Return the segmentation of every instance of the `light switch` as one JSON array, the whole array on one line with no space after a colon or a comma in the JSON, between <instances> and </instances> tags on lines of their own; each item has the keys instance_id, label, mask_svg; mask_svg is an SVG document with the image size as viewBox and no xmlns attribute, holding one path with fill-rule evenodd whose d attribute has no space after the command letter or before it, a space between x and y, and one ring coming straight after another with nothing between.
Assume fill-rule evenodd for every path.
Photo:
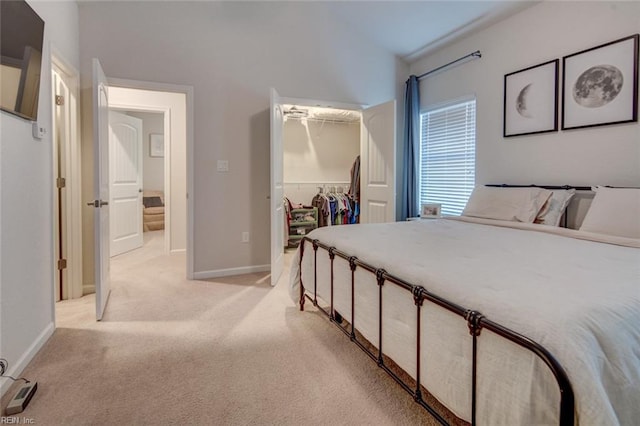
<instances>
[{"instance_id":1,"label":"light switch","mask_svg":"<svg viewBox=\"0 0 640 426\"><path fill-rule=\"evenodd\" d=\"M228 172L229 170L229 164L228 160L218 160L217 163L217 171L220 172Z\"/></svg>"}]
</instances>

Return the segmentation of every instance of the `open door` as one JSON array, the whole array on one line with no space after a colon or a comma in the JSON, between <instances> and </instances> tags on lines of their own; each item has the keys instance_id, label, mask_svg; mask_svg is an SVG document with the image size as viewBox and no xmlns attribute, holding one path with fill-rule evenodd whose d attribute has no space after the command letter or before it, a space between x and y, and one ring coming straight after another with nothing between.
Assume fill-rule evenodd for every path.
<instances>
[{"instance_id":1,"label":"open door","mask_svg":"<svg viewBox=\"0 0 640 426\"><path fill-rule=\"evenodd\" d=\"M361 145L361 156L360 175L361 179L360 200L360 223L379 223L395 221L395 164L396 142L396 100L381 104L362 110Z\"/></svg>"},{"instance_id":2,"label":"open door","mask_svg":"<svg viewBox=\"0 0 640 426\"><path fill-rule=\"evenodd\" d=\"M93 122L94 174L94 188L95 200L89 204L94 206L94 235L95 265L96 309L96 318L99 322L103 317L110 291L110 275L109 271L110 261L110 252L109 192L109 121L108 98L108 83L106 77L98 60L93 58Z\"/></svg>"},{"instance_id":3,"label":"open door","mask_svg":"<svg viewBox=\"0 0 640 426\"><path fill-rule=\"evenodd\" d=\"M110 257L142 247L143 243L142 202L143 172L143 149L142 120L116 111L109 111L109 148L110 214Z\"/></svg>"},{"instance_id":4,"label":"open door","mask_svg":"<svg viewBox=\"0 0 640 426\"><path fill-rule=\"evenodd\" d=\"M270 100L270 127L271 125L270 142L271 172L270 178L271 182L270 188L271 244L271 285L275 286L279 279L282 273L284 265L284 208L283 171L284 167L283 152L283 116L279 96L275 89L271 89Z\"/></svg>"}]
</instances>

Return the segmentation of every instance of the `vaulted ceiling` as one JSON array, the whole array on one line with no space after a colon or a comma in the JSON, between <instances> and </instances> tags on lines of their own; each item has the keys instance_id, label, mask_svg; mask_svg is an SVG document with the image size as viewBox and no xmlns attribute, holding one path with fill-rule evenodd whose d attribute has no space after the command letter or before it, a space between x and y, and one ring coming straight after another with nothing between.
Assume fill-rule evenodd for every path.
<instances>
[{"instance_id":1,"label":"vaulted ceiling","mask_svg":"<svg viewBox=\"0 0 640 426\"><path fill-rule=\"evenodd\" d=\"M327 7L336 18L342 20L354 30L397 55L409 61L438 48L458 38L485 27L540 2L523 0L511 1L490 1L474 0L470 1L448 0L423 0L421 1L339 1L327 3Z\"/></svg>"}]
</instances>

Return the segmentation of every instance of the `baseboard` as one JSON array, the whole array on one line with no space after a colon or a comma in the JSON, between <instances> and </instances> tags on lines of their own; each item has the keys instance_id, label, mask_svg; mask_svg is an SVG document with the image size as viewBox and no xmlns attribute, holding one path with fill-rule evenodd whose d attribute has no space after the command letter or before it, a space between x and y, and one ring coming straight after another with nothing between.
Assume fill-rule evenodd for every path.
<instances>
[{"instance_id":1,"label":"baseboard","mask_svg":"<svg viewBox=\"0 0 640 426\"><path fill-rule=\"evenodd\" d=\"M41 333L15 364L11 365L6 375L9 375L18 378L29 363L53 334L55 330L55 326L52 321ZM2 397L6 393L13 383L10 379L0 379L2 382L0 385L0 394ZM37 378L29 378L34 380Z\"/></svg>"},{"instance_id":2,"label":"baseboard","mask_svg":"<svg viewBox=\"0 0 640 426\"><path fill-rule=\"evenodd\" d=\"M205 279L223 277L228 276L248 274L250 273L265 272L270 270L270 265L269 264L265 265L259 265L243 267L214 270L194 272L193 276L195 280L201 279Z\"/></svg>"},{"instance_id":3,"label":"baseboard","mask_svg":"<svg viewBox=\"0 0 640 426\"><path fill-rule=\"evenodd\" d=\"M82 295L84 296L86 295L95 293L95 284L84 284L82 288Z\"/></svg>"}]
</instances>

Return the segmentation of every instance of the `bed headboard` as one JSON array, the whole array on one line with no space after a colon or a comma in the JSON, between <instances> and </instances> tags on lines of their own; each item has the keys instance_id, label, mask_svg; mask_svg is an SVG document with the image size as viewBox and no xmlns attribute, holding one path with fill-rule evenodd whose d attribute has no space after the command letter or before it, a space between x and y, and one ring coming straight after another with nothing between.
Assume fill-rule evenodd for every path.
<instances>
[{"instance_id":1,"label":"bed headboard","mask_svg":"<svg viewBox=\"0 0 640 426\"><path fill-rule=\"evenodd\" d=\"M595 195L595 193L590 186L552 185L537 185L533 184L529 185L492 184L487 184L488 187L495 187L514 188L537 187L552 190L562 190L575 189L576 193L567 207L566 211L561 220L560 225L567 228L574 229L579 229L585 217L591 203Z\"/></svg>"}]
</instances>

